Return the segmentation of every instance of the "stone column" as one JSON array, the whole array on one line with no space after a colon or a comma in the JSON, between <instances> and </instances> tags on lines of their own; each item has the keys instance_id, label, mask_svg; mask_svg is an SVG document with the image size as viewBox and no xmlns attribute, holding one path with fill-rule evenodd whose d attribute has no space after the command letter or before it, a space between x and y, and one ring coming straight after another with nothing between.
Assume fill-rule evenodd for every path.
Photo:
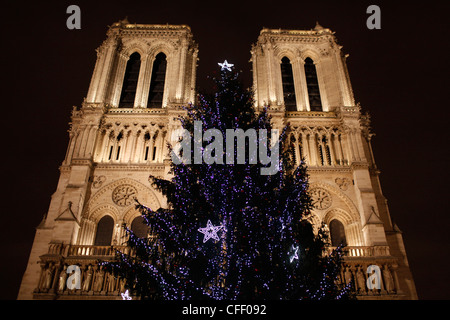
<instances>
[{"instance_id":1,"label":"stone column","mask_svg":"<svg viewBox=\"0 0 450 320\"><path fill-rule=\"evenodd\" d=\"M303 157L305 158L305 162L307 163L308 166L310 163L310 153L308 149L308 143L306 135L307 135L306 132L302 132L301 135L303 151Z\"/></svg>"},{"instance_id":2,"label":"stone column","mask_svg":"<svg viewBox=\"0 0 450 320\"><path fill-rule=\"evenodd\" d=\"M350 136L350 130L346 130L346 132L345 133L341 135L341 137L343 141L343 145L344 153L345 153L348 164L351 164L353 162L354 158L352 149L351 145Z\"/></svg>"},{"instance_id":3,"label":"stone column","mask_svg":"<svg viewBox=\"0 0 450 320\"><path fill-rule=\"evenodd\" d=\"M72 130L69 133L69 146L67 150L66 155L64 162L64 164L70 164L73 156L75 143L76 141L77 133Z\"/></svg>"},{"instance_id":4,"label":"stone column","mask_svg":"<svg viewBox=\"0 0 450 320\"><path fill-rule=\"evenodd\" d=\"M300 58L297 58L291 63L292 67L294 82L295 93L296 97L296 101L297 111L302 111L306 110L304 95L302 84L301 68L303 67L303 63L300 61Z\"/></svg>"},{"instance_id":5,"label":"stone column","mask_svg":"<svg viewBox=\"0 0 450 320\"><path fill-rule=\"evenodd\" d=\"M322 106L322 111L327 112L329 111L329 104L326 89L325 82L323 78L323 76L322 63L314 61L314 64L316 68L317 77L319 88L320 95Z\"/></svg>"},{"instance_id":6,"label":"stone column","mask_svg":"<svg viewBox=\"0 0 450 320\"><path fill-rule=\"evenodd\" d=\"M111 77L112 69L114 62L116 54L117 44L117 40L111 39L106 40L110 43L109 44L105 53L104 60L104 65L100 77L100 81L99 81L97 93L95 97L94 102L104 102L106 97L106 93L109 85L111 85Z\"/></svg>"},{"instance_id":7,"label":"stone column","mask_svg":"<svg viewBox=\"0 0 450 320\"><path fill-rule=\"evenodd\" d=\"M113 107L117 107L119 106L120 98L122 90L124 76L128 59L130 58L128 57L122 53L118 53L118 62L117 64L115 77L112 83L111 98L110 100Z\"/></svg>"},{"instance_id":8,"label":"stone column","mask_svg":"<svg viewBox=\"0 0 450 320\"><path fill-rule=\"evenodd\" d=\"M299 144L301 143L300 140L300 136L298 132L296 132L295 135L295 142L294 146L295 150L295 160L297 165L299 165L301 161L300 149Z\"/></svg>"},{"instance_id":9,"label":"stone column","mask_svg":"<svg viewBox=\"0 0 450 320\"><path fill-rule=\"evenodd\" d=\"M335 155L333 142L331 140L332 136L333 135L329 133L326 135L327 141L327 145L329 150L330 156L330 163L333 166L337 165L336 164L336 159Z\"/></svg>"},{"instance_id":10,"label":"stone column","mask_svg":"<svg viewBox=\"0 0 450 320\"><path fill-rule=\"evenodd\" d=\"M144 96L147 96L144 91L146 86L145 86L147 79L146 80L147 73L146 75L147 63L147 55L142 55L140 59L140 68L138 78L138 82L137 84L135 97L134 106L135 107L141 108L145 106L147 101L145 99L144 101Z\"/></svg>"},{"instance_id":11,"label":"stone column","mask_svg":"<svg viewBox=\"0 0 450 320\"><path fill-rule=\"evenodd\" d=\"M77 130L77 138L75 144L75 149L74 156L75 158L79 158L82 151L82 149L81 147L85 138L86 131L85 128L87 126L83 125L80 125Z\"/></svg>"},{"instance_id":12,"label":"stone column","mask_svg":"<svg viewBox=\"0 0 450 320\"><path fill-rule=\"evenodd\" d=\"M198 56L198 49L194 49L193 52L192 57L192 61L191 80L191 88L189 97L189 101L193 103L195 102L195 98L196 78L196 71Z\"/></svg>"},{"instance_id":13,"label":"stone column","mask_svg":"<svg viewBox=\"0 0 450 320\"><path fill-rule=\"evenodd\" d=\"M333 144L335 153L336 161L336 165L342 165L343 163L342 155L340 147L339 139L339 135L333 133L331 136L332 140L331 144L332 143Z\"/></svg>"},{"instance_id":14,"label":"stone column","mask_svg":"<svg viewBox=\"0 0 450 320\"><path fill-rule=\"evenodd\" d=\"M303 111L311 111L309 99L307 84L305 70L304 64L304 60L302 58L301 63L301 69L300 76L301 78L300 85L302 88L302 92L304 93L302 98L304 103L304 107Z\"/></svg>"},{"instance_id":15,"label":"stone column","mask_svg":"<svg viewBox=\"0 0 450 320\"><path fill-rule=\"evenodd\" d=\"M310 165L312 166L316 166L318 165L317 152L317 147L316 138L314 133L310 133L308 138L309 144L310 157L311 161Z\"/></svg>"},{"instance_id":16,"label":"stone column","mask_svg":"<svg viewBox=\"0 0 450 320\"><path fill-rule=\"evenodd\" d=\"M181 104L184 93L184 88L186 72L186 61L187 57L186 54L187 46L186 41L182 40L181 47L179 55L179 60L178 79L177 88L175 96L177 102Z\"/></svg>"}]
</instances>

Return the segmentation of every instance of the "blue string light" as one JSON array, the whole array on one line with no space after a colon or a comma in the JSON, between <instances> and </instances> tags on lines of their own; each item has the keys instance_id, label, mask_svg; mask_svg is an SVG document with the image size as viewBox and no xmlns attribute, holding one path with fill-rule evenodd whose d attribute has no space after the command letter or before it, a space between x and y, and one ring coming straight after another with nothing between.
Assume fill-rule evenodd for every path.
<instances>
[{"instance_id":1,"label":"blue string light","mask_svg":"<svg viewBox=\"0 0 450 320\"><path fill-rule=\"evenodd\" d=\"M173 178L168 181L151 176L152 184L167 197L169 208L154 210L139 203L135 206L141 213L152 234L147 238L139 238L128 227L124 226L128 246L133 250L129 253L117 252L116 261L109 261L100 263L126 279L127 288L144 298L160 298L169 300L206 298L233 300L247 298L276 299L338 299L347 297L350 287L337 288L336 282L339 272L342 250L333 251L330 256L322 257L325 248L323 241L313 234L311 225L306 221L311 211L311 203L308 193L308 177L304 163L297 167L292 164L292 151L289 147L287 126L280 134L280 150L284 150L279 161L280 170L275 175L260 176L261 164L230 165L204 164L172 164L171 171ZM257 114L253 108L252 93L242 89L238 79L238 73L222 70L221 77L215 80L217 91L212 97L199 96L199 106L189 105L185 107L187 116L180 118L182 127L193 133L193 121L201 121L204 129L216 128L223 133L229 128L239 128L272 129L268 108ZM308 269L307 262L314 265L316 269ZM221 224L215 226L210 221Z\"/></svg>"}]
</instances>

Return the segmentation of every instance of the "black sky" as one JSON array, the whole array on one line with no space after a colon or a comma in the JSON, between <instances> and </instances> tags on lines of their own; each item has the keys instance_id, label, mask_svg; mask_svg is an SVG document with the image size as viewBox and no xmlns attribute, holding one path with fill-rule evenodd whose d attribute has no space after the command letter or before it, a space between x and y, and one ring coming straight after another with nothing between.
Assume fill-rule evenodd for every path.
<instances>
[{"instance_id":1,"label":"black sky","mask_svg":"<svg viewBox=\"0 0 450 320\"><path fill-rule=\"evenodd\" d=\"M357 1L158 1L38 1L34 3L10 1L2 5L1 33L2 77L2 145L3 178L0 239L2 259L0 266L0 299L15 299L31 248L36 227L47 210L59 176L58 168L64 157L67 148L70 113L73 105L80 105L87 92L96 57L95 50L106 37L107 26L127 16L131 23L156 24L189 24L199 47L199 62L197 78L200 89L208 87L207 76L218 70L217 63L226 59L242 70L245 84L251 86L250 49L262 28L313 29L316 22L335 31L339 42L350 56L347 62L356 100L371 114L374 131L373 147L376 161L380 169L383 192L387 198L392 218L404 233L405 244L420 299L450 299L448 265L450 261L448 172L449 156L449 101L449 30L448 17L450 10L449 2ZM66 25L66 7L76 3L81 9L81 30L67 30ZM372 3L381 7L381 30L367 30L366 25L366 9Z\"/></svg>"}]
</instances>

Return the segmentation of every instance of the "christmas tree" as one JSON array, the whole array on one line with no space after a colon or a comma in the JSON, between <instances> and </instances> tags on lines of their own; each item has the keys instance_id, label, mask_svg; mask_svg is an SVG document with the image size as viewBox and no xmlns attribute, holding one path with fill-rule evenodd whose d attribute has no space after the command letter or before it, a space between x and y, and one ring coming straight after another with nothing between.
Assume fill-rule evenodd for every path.
<instances>
[{"instance_id":1,"label":"christmas tree","mask_svg":"<svg viewBox=\"0 0 450 320\"><path fill-rule=\"evenodd\" d=\"M127 288L142 299L335 299L348 297L349 288L340 288L337 282L342 261L342 247L327 255L328 235L324 226L317 226L315 233L309 218L312 207L308 191L308 177L304 162L296 166L293 155L293 147L287 139L288 126L279 134L273 129L267 109L257 112L254 107L253 93L243 87L236 72L227 64L223 65L219 77L213 78L215 93L200 95L198 105L186 106L186 116L180 118L184 134L178 142L192 149L169 147L172 156L171 173L173 177L170 181L151 176L152 183L167 199L169 206L155 211L137 202L137 207L149 228L149 238L139 238L124 224L130 253L118 252L114 262L101 262L107 269L126 280ZM240 142L238 134L247 133Z\"/></svg>"}]
</instances>

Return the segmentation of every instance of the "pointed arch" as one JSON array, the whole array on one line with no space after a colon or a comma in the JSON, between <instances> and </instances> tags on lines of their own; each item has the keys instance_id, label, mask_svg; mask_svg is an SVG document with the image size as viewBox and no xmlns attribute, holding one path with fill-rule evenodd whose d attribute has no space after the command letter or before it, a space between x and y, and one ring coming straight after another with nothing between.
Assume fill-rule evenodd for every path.
<instances>
[{"instance_id":1,"label":"pointed arch","mask_svg":"<svg viewBox=\"0 0 450 320\"><path fill-rule=\"evenodd\" d=\"M161 52L155 56L155 58L153 62L149 93L148 95L147 108L162 108L164 99L164 92L166 79L167 63L167 57L165 53Z\"/></svg>"},{"instance_id":2,"label":"pointed arch","mask_svg":"<svg viewBox=\"0 0 450 320\"><path fill-rule=\"evenodd\" d=\"M286 111L296 111L297 107L295 89L294 79L292 65L290 59L285 55L281 60L281 65L280 63L281 71L282 83L283 93L283 97Z\"/></svg>"},{"instance_id":3,"label":"pointed arch","mask_svg":"<svg viewBox=\"0 0 450 320\"><path fill-rule=\"evenodd\" d=\"M308 96L310 108L311 111L323 111L321 98L319 85L318 80L316 67L314 62L312 58L308 57L304 60L304 66Z\"/></svg>"},{"instance_id":4,"label":"pointed arch","mask_svg":"<svg viewBox=\"0 0 450 320\"><path fill-rule=\"evenodd\" d=\"M330 222L329 226L331 242L331 245L335 247L342 245L345 246L347 245L345 230L343 223L337 219L332 219Z\"/></svg>"},{"instance_id":5,"label":"pointed arch","mask_svg":"<svg viewBox=\"0 0 450 320\"><path fill-rule=\"evenodd\" d=\"M114 219L109 215L104 215L99 221L97 224L96 232L94 241L94 245L97 246L106 246L111 245L112 238L114 229Z\"/></svg>"},{"instance_id":6,"label":"pointed arch","mask_svg":"<svg viewBox=\"0 0 450 320\"><path fill-rule=\"evenodd\" d=\"M141 216L143 215L139 215L134 218L131 223L131 229L136 236L140 238L146 238L148 235L149 231L149 227L146 223L145 219Z\"/></svg>"},{"instance_id":7,"label":"pointed arch","mask_svg":"<svg viewBox=\"0 0 450 320\"><path fill-rule=\"evenodd\" d=\"M139 77L141 62L141 56L137 51L130 55L127 63L124 77L123 81L122 90L119 102L119 108L133 108L137 90L137 86Z\"/></svg>"},{"instance_id":8,"label":"pointed arch","mask_svg":"<svg viewBox=\"0 0 450 320\"><path fill-rule=\"evenodd\" d=\"M153 188L149 187L134 179L128 178L123 178L111 182L102 186L99 190L92 195L89 201L86 216L94 220L93 214L97 212L97 207L106 205L111 203L111 198L113 190L117 187L126 184L132 185L137 189L138 193L138 198L140 202L151 208L155 210L161 207L160 194L156 192ZM124 213L121 208L115 205L111 204L111 207L115 208L115 211L117 211L117 219L122 219Z\"/></svg>"}]
</instances>

